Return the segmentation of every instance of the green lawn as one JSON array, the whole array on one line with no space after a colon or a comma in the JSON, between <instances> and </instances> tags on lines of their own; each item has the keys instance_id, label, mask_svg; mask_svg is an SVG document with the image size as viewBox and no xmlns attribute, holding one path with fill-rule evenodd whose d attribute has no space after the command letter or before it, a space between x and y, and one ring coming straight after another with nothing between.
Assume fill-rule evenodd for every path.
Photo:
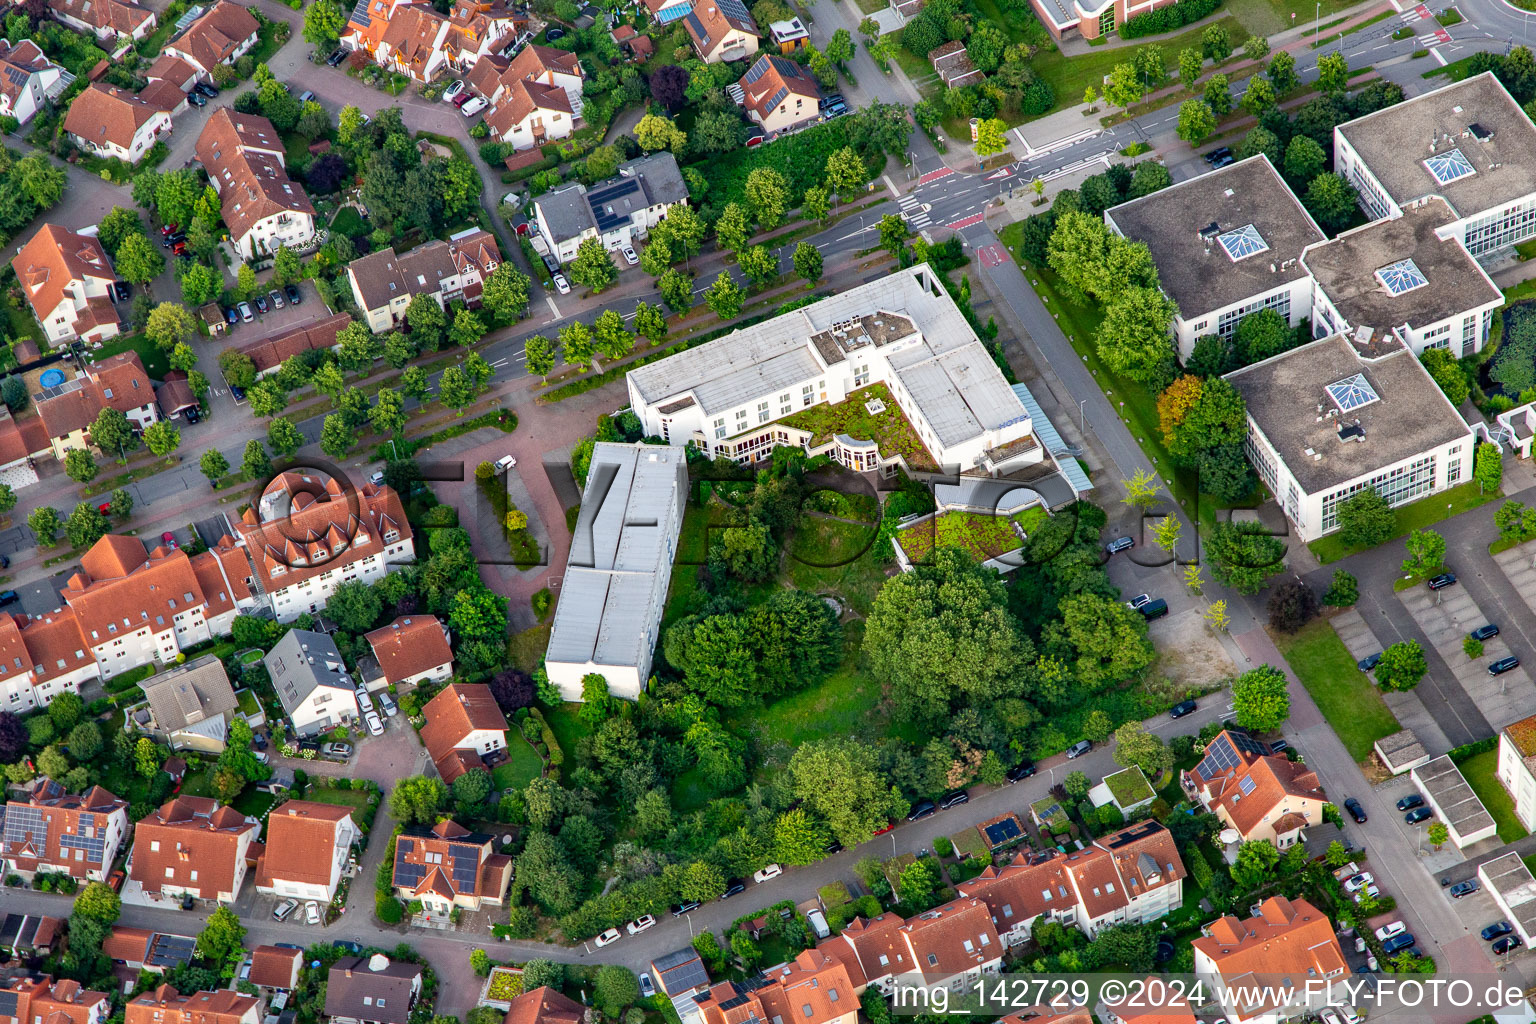
<instances>
[{"instance_id":1,"label":"green lawn","mask_svg":"<svg viewBox=\"0 0 1536 1024\"><path fill-rule=\"evenodd\" d=\"M274 798L271 794L258 791L253 788L248 788L232 801L235 808L241 813L261 820L274 803Z\"/></svg>"},{"instance_id":2,"label":"green lawn","mask_svg":"<svg viewBox=\"0 0 1536 1024\"><path fill-rule=\"evenodd\" d=\"M1030 63L1035 71L1053 87L1058 108L1080 102L1086 88L1091 85L1097 90L1102 89L1103 79L1117 64L1129 61L1132 52L1124 48L1101 48L1084 55L1069 57L1054 49L1036 54ZM1219 25L1226 29L1235 52L1239 51L1251 32L1231 13L1220 18L1203 22L1198 26L1175 36L1155 40L1168 60L1173 60L1181 49L1188 47L1200 49L1202 33L1211 25ZM1271 0L1247 0L1251 3L1272 6ZM1343 0L1329 0L1336 4Z\"/></svg>"},{"instance_id":3,"label":"green lawn","mask_svg":"<svg viewBox=\"0 0 1536 1024\"><path fill-rule=\"evenodd\" d=\"M141 334L129 334L113 339L90 355L93 361L99 361L111 356L130 350L138 353L147 373L152 379L162 381L170 368L166 354Z\"/></svg>"},{"instance_id":4,"label":"green lawn","mask_svg":"<svg viewBox=\"0 0 1536 1024\"><path fill-rule=\"evenodd\" d=\"M1295 27L1311 27L1320 19L1325 22L1331 15L1355 5L1355 0L1324 0L1319 11L1314 1L1314 10L1305 10L1305 0L1228 0L1224 8L1242 24L1249 34L1268 36Z\"/></svg>"},{"instance_id":5,"label":"green lawn","mask_svg":"<svg viewBox=\"0 0 1536 1024\"><path fill-rule=\"evenodd\" d=\"M1290 637L1280 633L1276 638L1277 646L1354 759L1359 762L1371 756L1374 741L1399 731L1401 727L1366 673L1361 672L1329 622L1317 619Z\"/></svg>"},{"instance_id":6,"label":"green lawn","mask_svg":"<svg viewBox=\"0 0 1536 1024\"><path fill-rule=\"evenodd\" d=\"M1513 802L1508 792L1496 777L1498 750L1494 749L1474 756L1458 763L1458 767L1484 806L1495 820L1499 839L1506 843L1514 842L1529 835L1516 816Z\"/></svg>"},{"instance_id":7,"label":"green lawn","mask_svg":"<svg viewBox=\"0 0 1536 1024\"><path fill-rule=\"evenodd\" d=\"M1476 480L1425 497L1396 510L1396 530L1388 540L1405 536L1414 530L1427 527L1503 497L1502 491L1484 494ZM1313 554L1324 564L1334 562L1366 549L1345 544L1337 532L1312 542L1308 545Z\"/></svg>"},{"instance_id":8,"label":"green lawn","mask_svg":"<svg viewBox=\"0 0 1536 1024\"><path fill-rule=\"evenodd\" d=\"M492 773L493 783L496 789L522 789L530 782L542 774L543 762L539 755L523 737L514 731L509 733L508 759L496 766Z\"/></svg>"},{"instance_id":9,"label":"green lawn","mask_svg":"<svg viewBox=\"0 0 1536 1024\"><path fill-rule=\"evenodd\" d=\"M544 712L544 716L559 743L568 764L574 759L578 742L582 738L590 734L591 730L579 719L578 714L582 705L578 702L568 702Z\"/></svg>"},{"instance_id":10,"label":"green lawn","mask_svg":"<svg viewBox=\"0 0 1536 1024\"><path fill-rule=\"evenodd\" d=\"M356 810L360 810L367 806L369 793L365 790L341 789L326 787L317 787L309 789L305 798L313 802L350 807Z\"/></svg>"},{"instance_id":11,"label":"green lawn","mask_svg":"<svg viewBox=\"0 0 1536 1024\"><path fill-rule=\"evenodd\" d=\"M789 581L798 589L817 594L831 594L839 597L847 608L860 615L867 615L877 593L894 561L884 557L885 552L874 546L875 530L870 526L805 514L800 519L788 547L784 565Z\"/></svg>"},{"instance_id":12,"label":"green lawn","mask_svg":"<svg viewBox=\"0 0 1536 1024\"><path fill-rule=\"evenodd\" d=\"M352 238L360 237L369 233L372 229L356 208L351 206L341 207L336 214L331 223L332 230Z\"/></svg>"}]
</instances>

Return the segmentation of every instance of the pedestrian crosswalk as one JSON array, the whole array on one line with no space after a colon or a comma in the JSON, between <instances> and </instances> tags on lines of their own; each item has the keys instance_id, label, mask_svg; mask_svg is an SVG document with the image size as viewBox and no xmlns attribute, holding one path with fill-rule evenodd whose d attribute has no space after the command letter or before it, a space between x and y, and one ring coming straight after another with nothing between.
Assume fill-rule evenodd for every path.
<instances>
[{"instance_id":1,"label":"pedestrian crosswalk","mask_svg":"<svg viewBox=\"0 0 1536 1024\"><path fill-rule=\"evenodd\" d=\"M898 203L901 210L901 215L914 230L920 230L928 226L931 221L921 202L911 193L902 195L898 199Z\"/></svg>"},{"instance_id":2,"label":"pedestrian crosswalk","mask_svg":"<svg viewBox=\"0 0 1536 1024\"><path fill-rule=\"evenodd\" d=\"M1403 12L1399 15L1399 19L1406 25L1419 21L1430 16L1430 12L1426 5L1420 4L1413 8Z\"/></svg>"}]
</instances>

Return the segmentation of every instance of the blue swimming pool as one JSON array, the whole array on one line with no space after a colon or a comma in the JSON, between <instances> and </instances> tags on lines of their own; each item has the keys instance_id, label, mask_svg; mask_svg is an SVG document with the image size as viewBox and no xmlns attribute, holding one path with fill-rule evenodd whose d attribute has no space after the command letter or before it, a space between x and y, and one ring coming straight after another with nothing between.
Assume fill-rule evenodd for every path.
<instances>
[{"instance_id":1,"label":"blue swimming pool","mask_svg":"<svg viewBox=\"0 0 1536 1024\"><path fill-rule=\"evenodd\" d=\"M39 379L40 384L44 387L55 387L65 383L66 377L62 370L55 368L50 368L42 372Z\"/></svg>"}]
</instances>

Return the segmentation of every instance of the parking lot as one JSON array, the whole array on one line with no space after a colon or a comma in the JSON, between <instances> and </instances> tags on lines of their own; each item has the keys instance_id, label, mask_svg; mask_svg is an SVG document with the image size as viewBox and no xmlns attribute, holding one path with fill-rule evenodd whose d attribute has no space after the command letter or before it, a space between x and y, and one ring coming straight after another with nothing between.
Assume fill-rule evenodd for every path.
<instances>
[{"instance_id":1,"label":"parking lot","mask_svg":"<svg viewBox=\"0 0 1536 1024\"><path fill-rule=\"evenodd\" d=\"M1454 585L1438 591L1414 586L1397 595L1473 703L1489 723L1497 727L1525 716L1534 694L1527 668L1522 665L1497 676L1489 675L1488 665L1510 655L1510 648L1501 636L1484 641L1484 654L1476 659L1467 658L1462 646L1464 639L1471 631L1490 622L1465 586Z\"/></svg>"},{"instance_id":2,"label":"parking lot","mask_svg":"<svg viewBox=\"0 0 1536 1024\"><path fill-rule=\"evenodd\" d=\"M1452 745L1415 691L1383 692L1383 700L1401 725L1413 731L1427 751L1436 756L1449 750ZM1381 653L1385 647L1357 609L1352 608L1333 616L1332 624L1341 641L1357 663L1372 655Z\"/></svg>"},{"instance_id":3,"label":"parking lot","mask_svg":"<svg viewBox=\"0 0 1536 1024\"><path fill-rule=\"evenodd\" d=\"M221 349L231 346L243 346L261 340L290 328L325 316L328 312L315 291L313 282L307 280L296 284L302 301L297 306L284 299L284 308L276 309L271 299L267 298L268 312L262 314L253 301L250 304L253 320L249 324L242 321L229 328L223 336L207 339ZM268 283L263 285L269 292L273 287Z\"/></svg>"}]
</instances>

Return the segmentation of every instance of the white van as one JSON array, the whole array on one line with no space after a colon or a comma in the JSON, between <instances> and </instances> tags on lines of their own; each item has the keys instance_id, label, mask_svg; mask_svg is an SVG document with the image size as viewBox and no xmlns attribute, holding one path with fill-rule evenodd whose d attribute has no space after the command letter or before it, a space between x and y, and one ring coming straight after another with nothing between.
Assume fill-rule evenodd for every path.
<instances>
[{"instance_id":1,"label":"white van","mask_svg":"<svg viewBox=\"0 0 1536 1024\"><path fill-rule=\"evenodd\" d=\"M820 910L813 909L807 913L807 919L814 931L818 939L825 939L830 937L831 933L825 917Z\"/></svg>"}]
</instances>

